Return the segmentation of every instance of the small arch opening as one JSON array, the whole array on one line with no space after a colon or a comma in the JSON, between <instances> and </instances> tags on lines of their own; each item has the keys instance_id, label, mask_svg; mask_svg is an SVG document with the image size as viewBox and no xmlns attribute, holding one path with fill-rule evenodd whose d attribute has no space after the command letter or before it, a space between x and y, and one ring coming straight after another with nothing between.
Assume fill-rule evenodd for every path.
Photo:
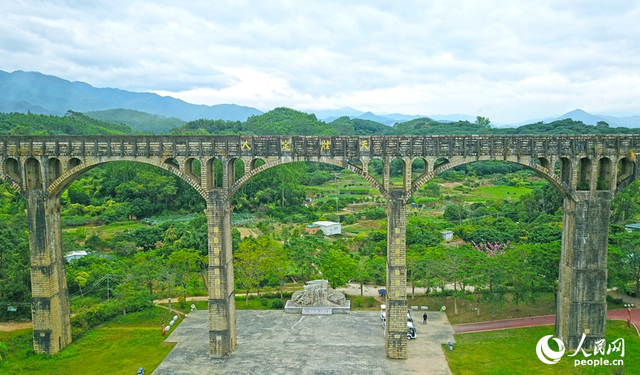
<instances>
[{"instance_id":1,"label":"small arch opening","mask_svg":"<svg viewBox=\"0 0 640 375\"><path fill-rule=\"evenodd\" d=\"M634 174L635 170L635 163L627 157L624 157L618 162L617 167L617 179L618 183L619 183L626 179Z\"/></svg>"},{"instance_id":2,"label":"small arch opening","mask_svg":"<svg viewBox=\"0 0 640 375\"><path fill-rule=\"evenodd\" d=\"M598 165L598 177L596 185L596 190L611 190L611 175L612 163L610 159L606 158L600 158Z\"/></svg>"},{"instance_id":3,"label":"small arch opening","mask_svg":"<svg viewBox=\"0 0 640 375\"><path fill-rule=\"evenodd\" d=\"M361 160L357 158L353 159L349 159L347 163L358 168L362 170L363 168L363 164Z\"/></svg>"},{"instance_id":4,"label":"small arch opening","mask_svg":"<svg viewBox=\"0 0 640 375\"><path fill-rule=\"evenodd\" d=\"M40 162L33 158L28 158L25 163L25 169L26 175L27 189L42 189L42 176Z\"/></svg>"},{"instance_id":5,"label":"small arch opening","mask_svg":"<svg viewBox=\"0 0 640 375\"><path fill-rule=\"evenodd\" d=\"M3 165L3 169L4 173L12 178L17 181L20 181L20 170L19 163L16 159L10 158L8 158L4 160Z\"/></svg>"},{"instance_id":6,"label":"small arch opening","mask_svg":"<svg viewBox=\"0 0 640 375\"><path fill-rule=\"evenodd\" d=\"M69 170L81 164L82 163L80 159L76 158L71 158L68 163Z\"/></svg>"},{"instance_id":7,"label":"small arch opening","mask_svg":"<svg viewBox=\"0 0 640 375\"><path fill-rule=\"evenodd\" d=\"M239 158L233 158L228 163L228 181L230 187L236 181L244 175L245 171L245 165L243 160Z\"/></svg>"},{"instance_id":8,"label":"small arch opening","mask_svg":"<svg viewBox=\"0 0 640 375\"><path fill-rule=\"evenodd\" d=\"M534 160L535 163L549 170L551 170L551 164L549 160L543 157L539 157Z\"/></svg>"},{"instance_id":9,"label":"small arch opening","mask_svg":"<svg viewBox=\"0 0 640 375\"><path fill-rule=\"evenodd\" d=\"M591 173L591 160L587 158L581 158L578 164L578 169L577 173L578 175L578 183L575 190L590 190L591 178L592 178Z\"/></svg>"},{"instance_id":10,"label":"small arch opening","mask_svg":"<svg viewBox=\"0 0 640 375\"><path fill-rule=\"evenodd\" d=\"M209 189L218 188L222 187L223 166L220 160L216 158L212 158L207 161L206 165L207 171L207 175L206 188Z\"/></svg>"},{"instance_id":11,"label":"small arch opening","mask_svg":"<svg viewBox=\"0 0 640 375\"><path fill-rule=\"evenodd\" d=\"M175 168L179 170L180 168L179 163L175 160L177 159L171 158L169 158L165 160L164 163Z\"/></svg>"},{"instance_id":12,"label":"small arch opening","mask_svg":"<svg viewBox=\"0 0 640 375\"><path fill-rule=\"evenodd\" d=\"M434 170L439 169L440 169L446 165L449 164L449 160L445 158L438 158L434 163L433 168L434 166Z\"/></svg>"},{"instance_id":13,"label":"small arch opening","mask_svg":"<svg viewBox=\"0 0 640 375\"><path fill-rule=\"evenodd\" d=\"M404 160L400 158L397 158L392 160L389 166L389 175L390 179L389 184L391 186L404 186L404 178L406 171L406 164Z\"/></svg>"},{"instance_id":14,"label":"small arch opening","mask_svg":"<svg viewBox=\"0 0 640 375\"><path fill-rule=\"evenodd\" d=\"M267 163L262 159L258 158L251 160L251 168L252 170L257 168Z\"/></svg>"},{"instance_id":15,"label":"small arch opening","mask_svg":"<svg viewBox=\"0 0 640 375\"><path fill-rule=\"evenodd\" d=\"M556 161L554 168L554 173L560 177L561 182L565 184L570 185L571 177L571 161L567 158L561 158Z\"/></svg>"},{"instance_id":16,"label":"small arch opening","mask_svg":"<svg viewBox=\"0 0 640 375\"><path fill-rule=\"evenodd\" d=\"M49 185L54 181L60 177L62 173L62 168L60 160L56 158L50 158L47 162L47 184Z\"/></svg>"},{"instance_id":17,"label":"small arch opening","mask_svg":"<svg viewBox=\"0 0 640 375\"><path fill-rule=\"evenodd\" d=\"M188 158L185 164L186 174L195 179L199 181L201 177L201 164L199 160L195 158Z\"/></svg>"},{"instance_id":18,"label":"small arch opening","mask_svg":"<svg viewBox=\"0 0 640 375\"><path fill-rule=\"evenodd\" d=\"M426 172L428 164L426 160L422 158L418 158L413 161L411 165L412 181L413 181Z\"/></svg>"}]
</instances>

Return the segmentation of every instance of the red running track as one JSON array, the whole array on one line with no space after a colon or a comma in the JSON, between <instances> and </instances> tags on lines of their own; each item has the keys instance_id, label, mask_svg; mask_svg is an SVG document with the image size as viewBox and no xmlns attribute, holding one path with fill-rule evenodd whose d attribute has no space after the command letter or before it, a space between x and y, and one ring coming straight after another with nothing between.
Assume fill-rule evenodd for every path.
<instances>
[{"instance_id":1,"label":"red running track","mask_svg":"<svg viewBox=\"0 0 640 375\"><path fill-rule=\"evenodd\" d=\"M451 326L456 334L461 333L476 332L524 327L546 325L555 325L555 315L547 315L545 316L540 316L514 319L491 321L474 323L458 324ZM609 310L607 313L607 320L622 320L626 321L627 317L627 309L622 309L620 310ZM631 309L631 321L636 327L640 327L640 308Z\"/></svg>"}]
</instances>

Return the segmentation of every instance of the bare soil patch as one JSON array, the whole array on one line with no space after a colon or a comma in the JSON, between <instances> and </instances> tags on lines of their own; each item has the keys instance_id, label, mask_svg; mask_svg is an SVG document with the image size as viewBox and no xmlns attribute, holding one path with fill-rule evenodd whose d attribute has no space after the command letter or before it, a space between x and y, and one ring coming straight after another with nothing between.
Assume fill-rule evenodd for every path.
<instances>
[{"instance_id":1,"label":"bare soil patch","mask_svg":"<svg viewBox=\"0 0 640 375\"><path fill-rule=\"evenodd\" d=\"M31 328L32 326L32 322L0 322L0 332L9 332L24 329Z\"/></svg>"}]
</instances>

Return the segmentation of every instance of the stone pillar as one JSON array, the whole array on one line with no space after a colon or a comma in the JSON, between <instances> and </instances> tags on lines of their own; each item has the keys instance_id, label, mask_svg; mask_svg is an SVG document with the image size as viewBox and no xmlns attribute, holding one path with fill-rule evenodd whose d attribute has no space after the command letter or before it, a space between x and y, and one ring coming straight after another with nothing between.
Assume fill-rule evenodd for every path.
<instances>
[{"instance_id":1,"label":"stone pillar","mask_svg":"<svg viewBox=\"0 0 640 375\"><path fill-rule=\"evenodd\" d=\"M210 191L210 196L207 202L206 214L208 225L208 252L209 256L208 277L209 301L209 341L210 357L215 358L228 358L236 344L236 316L231 230L231 210L226 195L221 191Z\"/></svg>"},{"instance_id":2,"label":"stone pillar","mask_svg":"<svg viewBox=\"0 0 640 375\"><path fill-rule=\"evenodd\" d=\"M397 359L408 359L407 342L407 310L406 287L406 198L404 190L394 189L389 192L388 209L388 233L386 299L385 347L388 358Z\"/></svg>"},{"instance_id":3,"label":"stone pillar","mask_svg":"<svg viewBox=\"0 0 640 375\"><path fill-rule=\"evenodd\" d=\"M391 161L387 159L383 159L382 162L383 167L382 174L382 182L383 188L387 191L389 191L390 185L390 165Z\"/></svg>"},{"instance_id":4,"label":"stone pillar","mask_svg":"<svg viewBox=\"0 0 640 375\"><path fill-rule=\"evenodd\" d=\"M404 165L403 176L403 189L408 192L411 188L412 182L412 159L410 158L403 158Z\"/></svg>"},{"instance_id":5,"label":"stone pillar","mask_svg":"<svg viewBox=\"0 0 640 375\"><path fill-rule=\"evenodd\" d=\"M58 198L48 198L45 191L38 189L26 191L27 210L31 264L32 304L32 312L34 347L35 353L55 354L72 342L69 299L62 248L60 213L60 206Z\"/></svg>"},{"instance_id":6,"label":"stone pillar","mask_svg":"<svg viewBox=\"0 0 640 375\"><path fill-rule=\"evenodd\" d=\"M565 198L564 207L562 250L559 273L559 280L555 335L563 341L567 349L576 349L583 333L587 334L582 348L593 348L594 342L605 337L606 321L607 254L609 222L612 193L608 191L595 192L575 192L576 200Z\"/></svg>"}]
</instances>

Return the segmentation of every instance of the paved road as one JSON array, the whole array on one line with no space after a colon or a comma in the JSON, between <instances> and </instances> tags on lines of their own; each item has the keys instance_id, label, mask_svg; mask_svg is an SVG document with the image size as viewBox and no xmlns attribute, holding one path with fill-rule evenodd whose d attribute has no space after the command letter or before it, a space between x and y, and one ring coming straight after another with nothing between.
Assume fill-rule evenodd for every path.
<instances>
[{"instance_id":1,"label":"paved road","mask_svg":"<svg viewBox=\"0 0 640 375\"><path fill-rule=\"evenodd\" d=\"M463 333L505 329L544 325L551 325L555 324L555 315L548 315L533 317L493 321L473 323L459 324L452 326L455 333ZM622 309L620 310L609 310L607 314L607 319L612 320L627 320L627 309ZM640 327L640 308L633 308L631 314L632 322L636 327Z\"/></svg>"}]
</instances>

